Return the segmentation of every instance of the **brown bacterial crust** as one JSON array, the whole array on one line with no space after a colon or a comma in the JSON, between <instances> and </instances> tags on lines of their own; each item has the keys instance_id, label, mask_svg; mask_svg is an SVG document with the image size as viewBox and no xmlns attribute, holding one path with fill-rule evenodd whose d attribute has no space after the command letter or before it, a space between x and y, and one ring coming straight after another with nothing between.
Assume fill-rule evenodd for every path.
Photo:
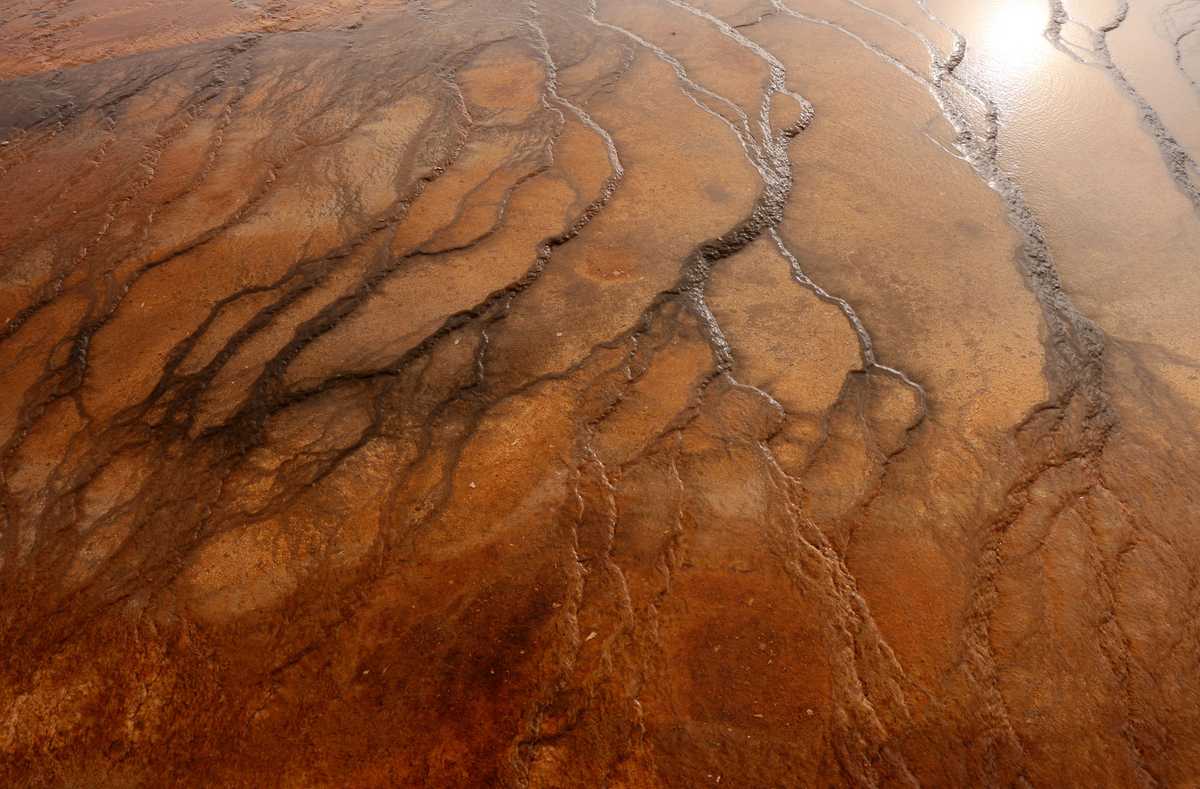
<instances>
[{"instance_id":1,"label":"brown bacterial crust","mask_svg":"<svg viewBox=\"0 0 1200 789\"><path fill-rule=\"evenodd\" d=\"M235 0L3 0L0 4L0 787L444 787L1190 787L1200 773L1200 151L1200 3L1195 0Z\"/></svg>"}]
</instances>

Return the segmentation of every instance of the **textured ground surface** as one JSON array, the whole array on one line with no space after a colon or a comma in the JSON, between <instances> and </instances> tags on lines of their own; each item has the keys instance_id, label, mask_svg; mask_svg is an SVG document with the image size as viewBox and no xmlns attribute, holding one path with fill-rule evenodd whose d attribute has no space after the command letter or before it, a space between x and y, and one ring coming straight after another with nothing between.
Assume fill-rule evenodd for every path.
<instances>
[{"instance_id":1,"label":"textured ground surface","mask_svg":"<svg viewBox=\"0 0 1200 789\"><path fill-rule=\"evenodd\" d=\"M0 786L1144 786L1197 787L1200 761L1200 167L1200 4L1198 0L584 0L0 0Z\"/></svg>"}]
</instances>

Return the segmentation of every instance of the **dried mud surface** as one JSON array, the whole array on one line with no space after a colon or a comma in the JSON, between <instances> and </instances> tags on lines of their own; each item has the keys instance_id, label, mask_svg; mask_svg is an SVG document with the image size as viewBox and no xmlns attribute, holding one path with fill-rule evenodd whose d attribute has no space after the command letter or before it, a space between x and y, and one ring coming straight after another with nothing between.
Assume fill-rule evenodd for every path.
<instances>
[{"instance_id":1,"label":"dried mud surface","mask_svg":"<svg viewBox=\"0 0 1200 789\"><path fill-rule=\"evenodd\" d=\"M202 0L2 0L0 33L0 786L905 786L1188 787L1200 776L1200 105L1200 2L1192 0Z\"/></svg>"}]
</instances>

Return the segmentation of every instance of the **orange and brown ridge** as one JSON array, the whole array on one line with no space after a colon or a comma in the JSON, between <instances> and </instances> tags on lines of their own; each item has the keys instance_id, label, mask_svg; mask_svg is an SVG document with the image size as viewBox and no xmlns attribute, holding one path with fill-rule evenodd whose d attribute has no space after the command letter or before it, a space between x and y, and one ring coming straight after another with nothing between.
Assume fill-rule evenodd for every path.
<instances>
[{"instance_id":1,"label":"orange and brown ridge","mask_svg":"<svg viewBox=\"0 0 1200 789\"><path fill-rule=\"evenodd\" d=\"M1200 770L1200 0L0 0L0 787L1199 787Z\"/></svg>"}]
</instances>

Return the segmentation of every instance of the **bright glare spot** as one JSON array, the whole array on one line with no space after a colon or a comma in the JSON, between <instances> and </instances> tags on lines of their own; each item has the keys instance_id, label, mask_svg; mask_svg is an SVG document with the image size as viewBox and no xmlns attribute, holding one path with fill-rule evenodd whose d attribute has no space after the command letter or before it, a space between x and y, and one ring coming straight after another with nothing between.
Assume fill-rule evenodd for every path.
<instances>
[{"instance_id":1,"label":"bright glare spot","mask_svg":"<svg viewBox=\"0 0 1200 789\"><path fill-rule=\"evenodd\" d=\"M1000 0L988 15L984 33L988 54L996 67L1011 74L1034 67L1046 56L1049 45L1043 35L1050 17L1049 4L1044 0Z\"/></svg>"}]
</instances>

